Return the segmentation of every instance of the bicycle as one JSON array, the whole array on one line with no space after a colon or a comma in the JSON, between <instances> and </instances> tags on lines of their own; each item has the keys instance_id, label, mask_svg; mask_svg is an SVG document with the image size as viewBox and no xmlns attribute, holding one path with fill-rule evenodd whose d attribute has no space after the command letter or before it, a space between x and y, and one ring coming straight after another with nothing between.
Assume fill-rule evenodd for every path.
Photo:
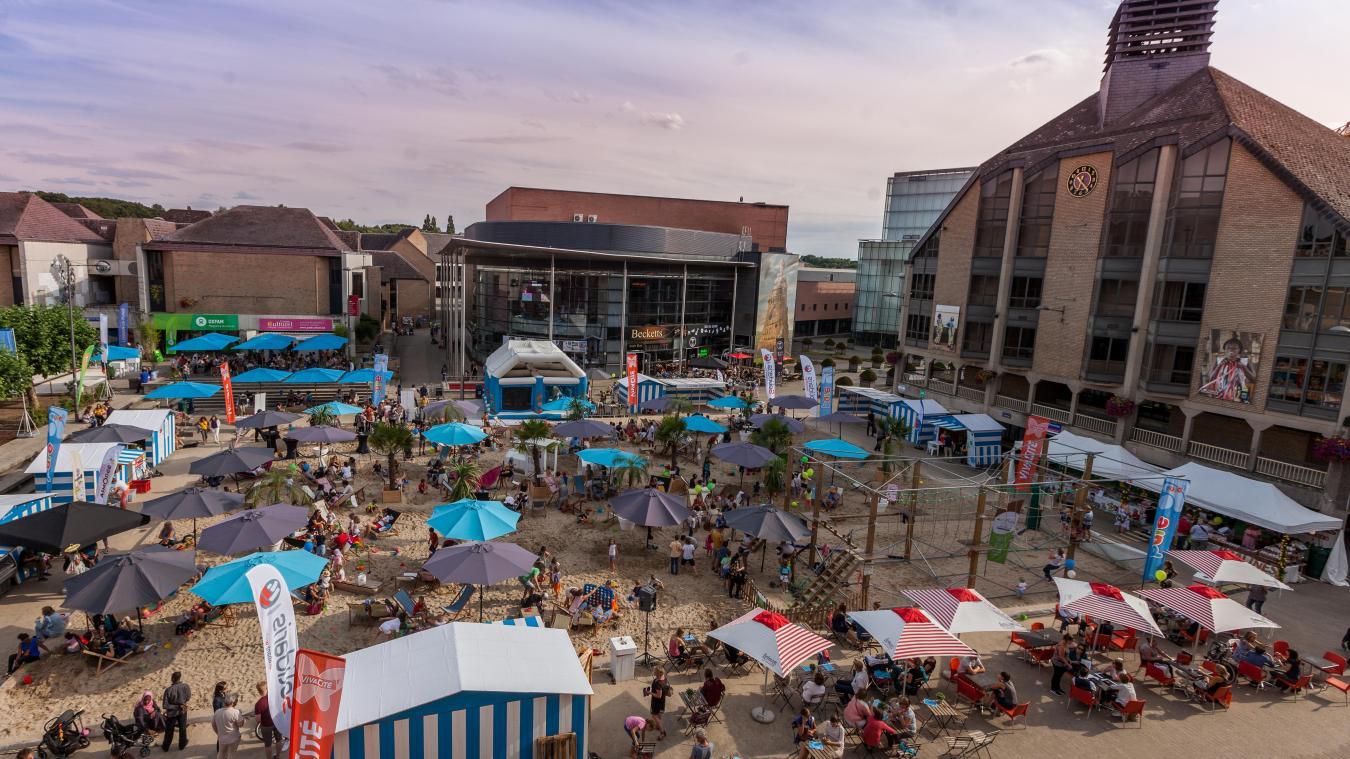
<instances>
[{"instance_id":1,"label":"bicycle","mask_svg":"<svg viewBox=\"0 0 1350 759\"><path fill-rule=\"evenodd\" d=\"M276 755L281 756L286 756L287 752L286 748L288 741L287 737L273 727L265 726L261 722L257 722L253 731L254 737L262 744L266 744L264 737L265 731L272 731L274 740L273 743L276 750Z\"/></svg>"}]
</instances>

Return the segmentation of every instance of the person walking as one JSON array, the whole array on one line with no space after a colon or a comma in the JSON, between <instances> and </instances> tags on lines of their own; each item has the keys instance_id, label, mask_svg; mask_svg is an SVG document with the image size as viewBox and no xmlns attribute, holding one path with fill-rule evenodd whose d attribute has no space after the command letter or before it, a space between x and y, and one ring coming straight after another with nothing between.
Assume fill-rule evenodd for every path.
<instances>
[{"instance_id":1,"label":"person walking","mask_svg":"<svg viewBox=\"0 0 1350 759\"><path fill-rule=\"evenodd\" d=\"M1245 603L1245 606L1257 614L1262 614L1263 607L1268 595L1268 590L1265 586L1259 585L1253 585L1249 587Z\"/></svg>"},{"instance_id":2,"label":"person walking","mask_svg":"<svg viewBox=\"0 0 1350 759\"><path fill-rule=\"evenodd\" d=\"M171 683L163 692L162 705L165 721L162 749L165 753L170 750L176 728L178 735L178 750L183 750L188 746L187 719L188 705L191 699L191 687L182 681L182 672L174 671L171 675Z\"/></svg>"},{"instance_id":3,"label":"person walking","mask_svg":"<svg viewBox=\"0 0 1350 759\"><path fill-rule=\"evenodd\" d=\"M219 417L215 415L212 415L209 420L209 430L216 446L220 447L220 439L221 423Z\"/></svg>"},{"instance_id":4,"label":"person walking","mask_svg":"<svg viewBox=\"0 0 1350 759\"><path fill-rule=\"evenodd\" d=\"M264 744L264 754L267 759L281 759L281 752L283 744L279 731L275 727L270 710L267 691L267 682L264 680L257 683L256 688L260 697L254 707L254 715L259 723L259 731Z\"/></svg>"},{"instance_id":5,"label":"person walking","mask_svg":"<svg viewBox=\"0 0 1350 759\"><path fill-rule=\"evenodd\" d=\"M236 706L238 699L237 693L230 693L225 696L225 705L214 713L212 720L212 727L217 736L217 759L230 759L236 755L238 747L242 739L241 729L245 724L245 718Z\"/></svg>"},{"instance_id":6,"label":"person walking","mask_svg":"<svg viewBox=\"0 0 1350 759\"><path fill-rule=\"evenodd\" d=\"M678 575L680 565L683 555L683 543L678 538L674 538L669 545L670 571L670 575Z\"/></svg>"}]
</instances>

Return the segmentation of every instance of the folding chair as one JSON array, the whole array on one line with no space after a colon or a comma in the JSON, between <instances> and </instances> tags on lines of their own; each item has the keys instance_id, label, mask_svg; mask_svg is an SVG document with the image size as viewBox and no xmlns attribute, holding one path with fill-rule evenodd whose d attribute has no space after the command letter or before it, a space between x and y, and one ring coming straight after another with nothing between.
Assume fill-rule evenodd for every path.
<instances>
[{"instance_id":1,"label":"folding chair","mask_svg":"<svg viewBox=\"0 0 1350 759\"><path fill-rule=\"evenodd\" d=\"M468 603L475 593L476 587L472 585L465 585L461 590L459 596L448 606L442 607L442 611L449 616L451 621L456 620L463 615Z\"/></svg>"},{"instance_id":2,"label":"folding chair","mask_svg":"<svg viewBox=\"0 0 1350 759\"><path fill-rule=\"evenodd\" d=\"M784 702L784 708L790 709L793 696L792 682L789 678L781 677L775 674L773 677L773 692L771 696L771 704L781 700Z\"/></svg>"}]
</instances>

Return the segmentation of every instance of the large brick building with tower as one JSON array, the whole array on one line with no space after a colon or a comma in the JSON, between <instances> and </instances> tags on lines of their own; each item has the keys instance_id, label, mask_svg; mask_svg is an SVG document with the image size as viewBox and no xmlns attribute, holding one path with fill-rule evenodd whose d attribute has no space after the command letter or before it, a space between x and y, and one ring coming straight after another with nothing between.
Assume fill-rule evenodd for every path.
<instances>
[{"instance_id":1,"label":"large brick building with tower","mask_svg":"<svg viewBox=\"0 0 1350 759\"><path fill-rule=\"evenodd\" d=\"M1343 486L1313 451L1320 437L1344 434L1346 378L1350 349L1350 139L1208 65L1217 1L1125 0L1112 19L1101 88L982 164L916 246L906 277L899 339L906 356L905 393L922 391L958 409L987 411L1013 426L1035 413L1096 436L1121 441L1147 461L1170 466L1191 458L1274 480L1309 504L1344 501Z\"/></svg>"}]
</instances>

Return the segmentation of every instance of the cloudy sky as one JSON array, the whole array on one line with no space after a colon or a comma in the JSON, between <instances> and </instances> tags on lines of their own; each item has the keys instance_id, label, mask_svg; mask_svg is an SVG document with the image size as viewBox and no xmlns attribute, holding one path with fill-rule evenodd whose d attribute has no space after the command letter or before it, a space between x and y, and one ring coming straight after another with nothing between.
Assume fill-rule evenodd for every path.
<instances>
[{"instance_id":1,"label":"cloudy sky","mask_svg":"<svg viewBox=\"0 0 1350 759\"><path fill-rule=\"evenodd\" d=\"M4 0L0 4L0 189L42 189L208 208L245 203L303 205L323 214L373 223L453 214L460 228L482 217L484 204L509 184L790 204L790 247L800 253L854 256L856 238L878 236L885 179L891 172L977 163L1097 88L1111 0L879 0L875 2L668 0L447 1L215 0L208 2ZM1221 0L1213 64L1329 125L1350 120L1350 102L1333 94L1342 81L1343 30L1350 25L1348 0Z\"/></svg>"}]
</instances>

